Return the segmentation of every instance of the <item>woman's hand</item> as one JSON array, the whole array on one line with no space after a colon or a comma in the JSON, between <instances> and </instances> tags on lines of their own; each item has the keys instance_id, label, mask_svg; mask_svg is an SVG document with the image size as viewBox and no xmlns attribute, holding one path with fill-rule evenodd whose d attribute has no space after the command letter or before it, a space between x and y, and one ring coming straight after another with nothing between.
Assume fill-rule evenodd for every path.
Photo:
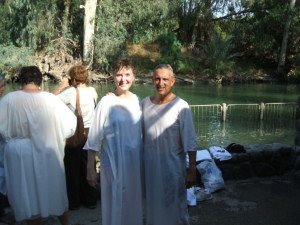
<instances>
[{"instance_id":1,"label":"woman's hand","mask_svg":"<svg viewBox=\"0 0 300 225\"><path fill-rule=\"evenodd\" d=\"M61 81L60 87L64 88L69 87L69 79L67 77L63 77L62 76Z\"/></svg>"},{"instance_id":2,"label":"woman's hand","mask_svg":"<svg viewBox=\"0 0 300 225\"><path fill-rule=\"evenodd\" d=\"M97 174L95 168L95 160L96 152L92 150L88 150L87 168L87 180L90 186L96 188L97 184Z\"/></svg>"},{"instance_id":3,"label":"woman's hand","mask_svg":"<svg viewBox=\"0 0 300 225\"><path fill-rule=\"evenodd\" d=\"M57 95L61 93L65 88L69 87L69 79L66 77L62 77L60 83L59 87L58 88L55 92L52 93L56 95Z\"/></svg>"}]
</instances>

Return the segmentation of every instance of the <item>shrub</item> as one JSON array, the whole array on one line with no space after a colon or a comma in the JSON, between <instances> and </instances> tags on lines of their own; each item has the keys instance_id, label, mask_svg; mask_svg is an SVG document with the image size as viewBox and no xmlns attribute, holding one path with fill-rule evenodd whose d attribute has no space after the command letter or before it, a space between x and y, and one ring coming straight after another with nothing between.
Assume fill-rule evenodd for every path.
<instances>
[{"instance_id":1,"label":"shrub","mask_svg":"<svg viewBox=\"0 0 300 225\"><path fill-rule=\"evenodd\" d=\"M232 53L233 48L234 50L234 46L231 41L232 37L233 36L229 36L224 38L220 35L216 34L213 34L212 37L211 41L206 45L202 45L203 49L203 54L201 58L203 59L203 62L206 67L206 72L217 75L232 70L235 64L234 59L235 58L240 54L236 53Z\"/></svg>"},{"instance_id":2,"label":"shrub","mask_svg":"<svg viewBox=\"0 0 300 225\"><path fill-rule=\"evenodd\" d=\"M0 70L4 73L10 76L8 80L12 80L13 76L17 73L22 66L31 65L33 64L34 57L33 52L30 48L25 47L21 47L21 48L10 45L11 46L4 46L0 45Z\"/></svg>"},{"instance_id":3,"label":"shrub","mask_svg":"<svg viewBox=\"0 0 300 225\"><path fill-rule=\"evenodd\" d=\"M179 67L182 67L181 63L184 63L183 57L181 52L181 48L182 46L178 39L177 38L174 33L170 32L169 32L159 36L156 40L156 41L160 46L161 60L163 63L167 63L173 66L176 71Z\"/></svg>"}]
</instances>

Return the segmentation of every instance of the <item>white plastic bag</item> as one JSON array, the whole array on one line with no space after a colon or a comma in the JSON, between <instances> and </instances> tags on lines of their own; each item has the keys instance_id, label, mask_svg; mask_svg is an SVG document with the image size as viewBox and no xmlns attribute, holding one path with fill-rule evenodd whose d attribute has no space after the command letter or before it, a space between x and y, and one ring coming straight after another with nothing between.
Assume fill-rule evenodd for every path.
<instances>
[{"instance_id":1,"label":"white plastic bag","mask_svg":"<svg viewBox=\"0 0 300 225\"><path fill-rule=\"evenodd\" d=\"M221 170L218 168L214 161L203 161L197 165L197 168L201 176L201 180L205 188L206 189L211 193L212 193L223 188L224 188L224 179L223 179Z\"/></svg>"}]
</instances>

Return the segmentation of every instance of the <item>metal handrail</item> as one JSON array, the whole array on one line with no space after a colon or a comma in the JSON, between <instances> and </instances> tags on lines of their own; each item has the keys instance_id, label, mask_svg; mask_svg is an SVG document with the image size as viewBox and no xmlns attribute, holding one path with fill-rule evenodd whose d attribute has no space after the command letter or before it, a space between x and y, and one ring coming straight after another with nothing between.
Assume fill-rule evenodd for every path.
<instances>
[{"instance_id":1,"label":"metal handrail","mask_svg":"<svg viewBox=\"0 0 300 225\"><path fill-rule=\"evenodd\" d=\"M268 109L269 108L273 106L278 106L280 105L281 107L288 106L295 106L292 110L291 112L293 117L296 115L296 106L297 106L296 102L287 102L267 103L262 103L264 102L260 103L242 104L228 104L224 103L220 104L216 104L196 105L190 105L190 108L194 111L195 111L194 108L213 107L217 108L217 112L219 112L220 109L221 115L221 121L225 122L227 120L228 116L228 111L232 108L238 107L241 106L256 106L258 111L260 113L258 118L261 120L263 120Z\"/></svg>"}]
</instances>

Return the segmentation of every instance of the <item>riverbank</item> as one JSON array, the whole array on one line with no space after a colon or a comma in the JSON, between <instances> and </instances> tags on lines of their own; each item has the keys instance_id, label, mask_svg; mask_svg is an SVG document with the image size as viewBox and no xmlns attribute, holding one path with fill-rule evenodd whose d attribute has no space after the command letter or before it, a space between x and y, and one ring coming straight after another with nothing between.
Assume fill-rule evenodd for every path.
<instances>
[{"instance_id":1,"label":"riverbank","mask_svg":"<svg viewBox=\"0 0 300 225\"><path fill-rule=\"evenodd\" d=\"M193 61L193 68L191 65L187 64L185 69L179 69L175 72L178 83L191 84L217 84L240 83L273 83L278 82L278 75L276 73L274 68L264 68L250 61L240 62L236 62L235 66L225 72L217 72L204 67L199 61L199 57L190 53L186 50L183 50L183 54L187 56L186 61ZM82 64L82 58L73 57L72 55L66 54L61 55L61 52L39 52L35 54L34 59L31 64L38 66L43 74L43 80L46 82L58 82L62 76L66 76L69 69L74 65ZM157 64L161 63L161 58L157 44L142 44L138 45L130 45L127 47L128 57L132 59L136 66L135 70L136 74L136 82L141 84L150 83L153 70ZM113 82L112 75L108 70L106 73L100 73L99 71L93 70L92 65L89 65L90 75L90 82L102 84ZM18 80L17 76L19 68L10 68L15 73L6 76L6 82L17 82Z\"/></svg>"}]
</instances>

